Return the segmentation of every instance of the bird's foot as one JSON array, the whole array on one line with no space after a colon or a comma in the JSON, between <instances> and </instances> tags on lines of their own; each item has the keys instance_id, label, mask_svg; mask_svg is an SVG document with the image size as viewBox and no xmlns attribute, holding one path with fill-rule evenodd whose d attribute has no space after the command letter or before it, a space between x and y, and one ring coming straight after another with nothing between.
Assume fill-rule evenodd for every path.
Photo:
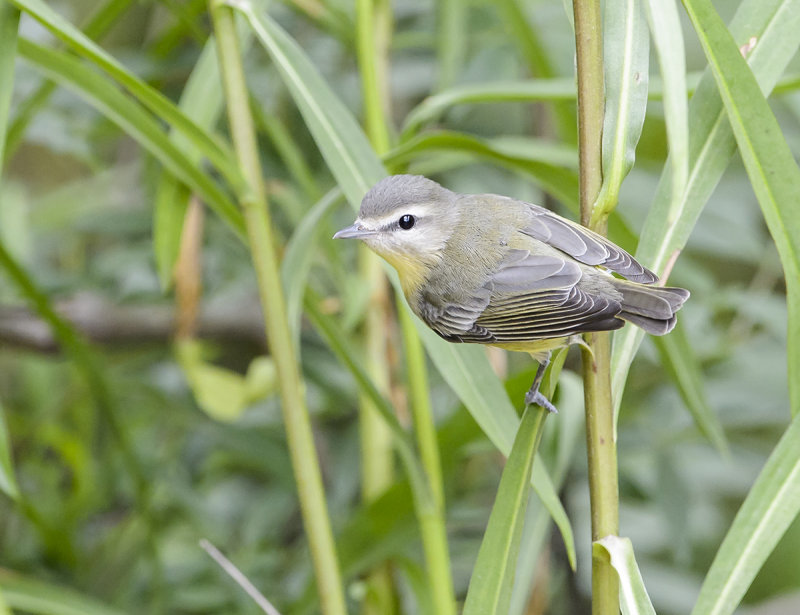
<instances>
[{"instance_id":1,"label":"bird's foot","mask_svg":"<svg viewBox=\"0 0 800 615\"><path fill-rule=\"evenodd\" d=\"M554 405L539 391L529 390L526 394L524 399L526 406L534 404L540 406L553 414L557 414L558 411Z\"/></svg>"}]
</instances>

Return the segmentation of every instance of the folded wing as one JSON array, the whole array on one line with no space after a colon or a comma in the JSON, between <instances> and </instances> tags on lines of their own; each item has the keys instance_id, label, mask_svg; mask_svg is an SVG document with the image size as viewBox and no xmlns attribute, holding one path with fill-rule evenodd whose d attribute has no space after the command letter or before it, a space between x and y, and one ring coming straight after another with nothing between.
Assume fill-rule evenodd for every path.
<instances>
[{"instance_id":1,"label":"folded wing","mask_svg":"<svg viewBox=\"0 0 800 615\"><path fill-rule=\"evenodd\" d=\"M532 215L529 225L522 230L524 234L557 248L584 264L604 267L632 281L647 284L658 282L658 276L638 263L629 253L600 235L582 226L554 214L545 208L532 204L528 204Z\"/></svg>"},{"instance_id":2,"label":"folded wing","mask_svg":"<svg viewBox=\"0 0 800 615\"><path fill-rule=\"evenodd\" d=\"M586 331L611 330L623 326L623 322L614 316L621 311L620 303L611 297L588 294L578 287L582 274L580 266L575 262L548 255L535 255L525 250L511 250L508 256L486 284L457 304L438 306L423 301L420 311L422 317L439 335L451 341L486 343L490 344L521 343L547 338L563 337Z\"/></svg>"}]
</instances>

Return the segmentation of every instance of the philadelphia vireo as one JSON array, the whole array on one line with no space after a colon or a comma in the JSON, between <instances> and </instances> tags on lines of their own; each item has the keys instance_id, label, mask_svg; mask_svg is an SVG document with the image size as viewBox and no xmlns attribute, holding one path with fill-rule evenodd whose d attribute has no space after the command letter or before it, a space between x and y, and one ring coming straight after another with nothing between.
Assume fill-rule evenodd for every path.
<instances>
[{"instance_id":1,"label":"philadelphia vireo","mask_svg":"<svg viewBox=\"0 0 800 615\"><path fill-rule=\"evenodd\" d=\"M441 337L449 341L487 344L510 350L528 352L541 363L525 401L556 410L538 390L551 350L580 341L580 333L619 329L627 320L654 335L665 335L676 325L676 312L690 295L686 289L655 286L658 277L609 240L538 205L492 194L457 194L422 176L398 175L382 179L364 196L355 224L338 231L333 238L359 238L397 270L405 296L413 312Z\"/></svg>"}]
</instances>

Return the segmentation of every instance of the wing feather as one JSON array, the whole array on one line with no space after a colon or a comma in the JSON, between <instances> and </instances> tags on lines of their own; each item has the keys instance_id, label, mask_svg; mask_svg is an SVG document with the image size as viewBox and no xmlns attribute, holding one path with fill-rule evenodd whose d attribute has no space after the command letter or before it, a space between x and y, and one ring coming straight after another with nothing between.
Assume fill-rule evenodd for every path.
<instances>
[{"instance_id":1,"label":"wing feather","mask_svg":"<svg viewBox=\"0 0 800 615\"><path fill-rule=\"evenodd\" d=\"M582 226L554 214L545 208L532 204L528 204L533 215L528 226L521 232L533 238L546 243L562 251L585 264L605 267L632 281L648 284L658 282L658 276L640 264L627 252L600 235Z\"/></svg>"},{"instance_id":2,"label":"wing feather","mask_svg":"<svg viewBox=\"0 0 800 615\"><path fill-rule=\"evenodd\" d=\"M623 321L613 317L621 311L620 303L612 298L587 293L577 285L583 274L577 263L554 256L532 254L523 250L512 250L488 282L474 293L456 303L439 306L423 299L420 303L418 313L439 335L451 341L490 343L514 343L569 336L579 332L613 329L623 326Z\"/></svg>"}]
</instances>

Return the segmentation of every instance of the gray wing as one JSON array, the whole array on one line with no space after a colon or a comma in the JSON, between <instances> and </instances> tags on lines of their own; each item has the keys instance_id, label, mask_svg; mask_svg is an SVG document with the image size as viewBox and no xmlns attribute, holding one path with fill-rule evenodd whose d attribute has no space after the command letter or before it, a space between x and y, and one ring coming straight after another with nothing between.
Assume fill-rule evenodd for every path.
<instances>
[{"instance_id":1,"label":"gray wing","mask_svg":"<svg viewBox=\"0 0 800 615\"><path fill-rule=\"evenodd\" d=\"M431 301L421 300L419 308L420 316L441 336L450 341L486 343L516 343L548 338L563 337L582 332L616 329L623 326L624 322L614 317L621 309L619 302L612 298L588 294L577 286L582 274L579 264L553 256L534 255L524 250L512 250L486 285L457 302L438 306Z\"/></svg>"},{"instance_id":2,"label":"gray wing","mask_svg":"<svg viewBox=\"0 0 800 615\"><path fill-rule=\"evenodd\" d=\"M533 215L528 226L521 232L533 238L546 243L568 254L577 260L588 265L602 266L632 281L647 284L658 282L658 277L635 260L629 253L600 235L582 226L560 217L546 209L536 205L528 204Z\"/></svg>"}]
</instances>

